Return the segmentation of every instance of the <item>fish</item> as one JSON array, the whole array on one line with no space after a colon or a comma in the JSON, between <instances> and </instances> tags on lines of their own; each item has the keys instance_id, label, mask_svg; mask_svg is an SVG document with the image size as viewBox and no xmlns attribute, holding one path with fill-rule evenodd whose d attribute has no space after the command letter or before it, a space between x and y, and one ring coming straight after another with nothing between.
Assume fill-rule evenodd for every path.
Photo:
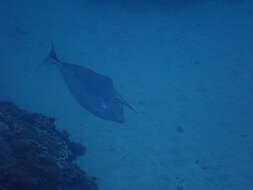
<instances>
[{"instance_id":1,"label":"fish","mask_svg":"<svg viewBox=\"0 0 253 190\"><path fill-rule=\"evenodd\" d=\"M76 101L84 108L89 112L98 117L102 119L119 123L125 123L124 110L124 106L137 113L135 109L118 93L114 86L112 78L96 72L89 68L84 66L74 64L61 61L58 57L56 53L55 48L53 43L51 43L51 49L49 53L43 63L51 64L56 65L60 72L70 92Z\"/></svg>"}]
</instances>

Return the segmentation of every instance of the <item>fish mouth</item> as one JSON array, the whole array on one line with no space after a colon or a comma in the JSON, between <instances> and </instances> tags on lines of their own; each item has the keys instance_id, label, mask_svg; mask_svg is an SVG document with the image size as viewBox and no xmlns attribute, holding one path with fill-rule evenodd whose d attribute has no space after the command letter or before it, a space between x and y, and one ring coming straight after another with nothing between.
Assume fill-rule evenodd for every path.
<instances>
[{"instance_id":1,"label":"fish mouth","mask_svg":"<svg viewBox=\"0 0 253 190\"><path fill-rule=\"evenodd\" d=\"M121 124L125 123L125 120L124 119L122 120L116 121Z\"/></svg>"},{"instance_id":2,"label":"fish mouth","mask_svg":"<svg viewBox=\"0 0 253 190\"><path fill-rule=\"evenodd\" d=\"M116 119L112 121L114 121L121 124L125 123L125 121L124 117L120 117L122 118L118 118Z\"/></svg>"}]
</instances>

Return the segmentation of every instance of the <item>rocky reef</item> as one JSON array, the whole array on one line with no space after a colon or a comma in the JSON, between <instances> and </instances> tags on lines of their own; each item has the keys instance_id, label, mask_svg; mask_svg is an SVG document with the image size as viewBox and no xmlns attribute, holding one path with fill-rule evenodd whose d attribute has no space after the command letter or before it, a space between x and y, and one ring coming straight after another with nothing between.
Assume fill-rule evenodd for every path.
<instances>
[{"instance_id":1,"label":"rocky reef","mask_svg":"<svg viewBox=\"0 0 253 190\"><path fill-rule=\"evenodd\" d=\"M97 190L98 188L95 182L95 178L86 175L73 161L79 156L83 155L85 152L85 148L83 145L70 141L68 134L65 132L58 131L55 127L55 119L38 113L32 113L18 108L15 104L8 102L0 102L0 175L0 190L83 190Z\"/></svg>"}]
</instances>

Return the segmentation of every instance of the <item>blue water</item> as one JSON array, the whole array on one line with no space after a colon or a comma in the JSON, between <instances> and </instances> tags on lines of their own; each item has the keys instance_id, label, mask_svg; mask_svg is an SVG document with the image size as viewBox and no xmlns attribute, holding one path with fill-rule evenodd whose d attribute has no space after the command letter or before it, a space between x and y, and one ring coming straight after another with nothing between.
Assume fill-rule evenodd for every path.
<instances>
[{"instance_id":1,"label":"blue water","mask_svg":"<svg viewBox=\"0 0 253 190\"><path fill-rule=\"evenodd\" d=\"M78 160L78 164L89 174L97 177L100 190L253 190L253 86L253 3L249 0L209 0L176 1L132 0L74 0L39 0L35 1L1 0L0 5L0 20L1 24L0 37L0 99L13 101L21 107L31 111L40 112L57 118L57 126L60 130L66 129L74 140L85 144L87 148L87 155ZM122 125L100 119L87 112L74 100L57 69L53 66L38 66L49 52L51 39L55 44L58 55L64 61L85 66L112 78L116 87L121 93L137 110L137 114L126 109L126 123Z\"/></svg>"}]
</instances>

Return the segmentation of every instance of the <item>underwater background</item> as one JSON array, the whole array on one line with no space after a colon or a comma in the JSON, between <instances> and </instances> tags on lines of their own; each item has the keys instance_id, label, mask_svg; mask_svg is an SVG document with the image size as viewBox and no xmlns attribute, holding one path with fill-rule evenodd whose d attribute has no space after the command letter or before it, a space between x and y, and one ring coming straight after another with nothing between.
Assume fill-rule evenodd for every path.
<instances>
[{"instance_id":1,"label":"underwater background","mask_svg":"<svg viewBox=\"0 0 253 190\"><path fill-rule=\"evenodd\" d=\"M181 0L177 1L167 0L56 0L22 0L0 0L0 19L1 23L0 38L0 99L14 102L22 108L55 117L57 128L68 131L72 139L86 145L88 154L76 161L89 174L97 177L97 183L100 190L239 190L251 190L253 186L253 79L253 2L249 0ZM126 121L123 125L100 119L89 113L75 101L56 67L49 65L40 66L50 50L51 40L54 44L59 58L70 63L82 65L112 78L116 87L128 102L136 108L137 114L126 109L125 115Z\"/></svg>"}]
</instances>

